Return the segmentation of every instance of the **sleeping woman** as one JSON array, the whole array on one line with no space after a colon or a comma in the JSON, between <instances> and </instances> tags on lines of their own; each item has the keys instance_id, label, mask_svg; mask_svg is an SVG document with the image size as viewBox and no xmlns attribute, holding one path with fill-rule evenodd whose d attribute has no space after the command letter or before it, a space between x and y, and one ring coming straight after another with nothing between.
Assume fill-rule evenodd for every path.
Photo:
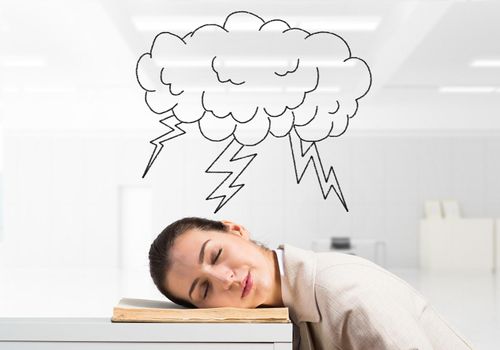
<instances>
[{"instance_id":1,"label":"sleeping woman","mask_svg":"<svg viewBox=\"0 0 500 350\"><path fill-rule=\"evenodd\" d=\"M385 350L389 349L450 350L472 349L412 287L394 275L373 263L359 257L334 252L316 253L286 244L273 251L251 240L249 233L243 226L229 221L216 221L195 217L181 219L167 226L152 243L149 253L150 271L153 281L162 294L175 303L189 307L206 308L228 306L246 308L269 307L288 307L294 327L294 349L356 349Z\"/></svg>"}]
</instances>

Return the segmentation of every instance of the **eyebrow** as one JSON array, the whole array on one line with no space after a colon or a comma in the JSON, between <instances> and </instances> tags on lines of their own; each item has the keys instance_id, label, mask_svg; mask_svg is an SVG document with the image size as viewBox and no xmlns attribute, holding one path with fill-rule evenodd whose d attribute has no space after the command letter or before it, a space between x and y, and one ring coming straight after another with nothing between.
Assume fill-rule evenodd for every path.
<instances>
[{"instance_id":1,"label":"eyebrow","mask_svg":"<svg viewBox=\"0 0 500 350\"><path fill-rule=\"evenodd\" d=\"M206 244L212 239L208 239L201 245L198 261L201 265L204 259L205 252L205 248ZM192 296L191 295L195 288L199 280L199 278L196 278L191 285L188 294L190 299L192 300Z\"/></svg>"}]
</instances>

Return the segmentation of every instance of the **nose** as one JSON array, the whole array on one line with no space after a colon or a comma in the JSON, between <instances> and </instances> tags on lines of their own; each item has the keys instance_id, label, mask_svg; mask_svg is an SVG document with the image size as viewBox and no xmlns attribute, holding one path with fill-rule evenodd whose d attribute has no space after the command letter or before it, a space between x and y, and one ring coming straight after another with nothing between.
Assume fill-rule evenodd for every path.
<instances>
[{"instance_id":1,"label":"nose","mask_svg":"<svg viewBox=\"0 0 500 350\"><path fill-rule=\"evenodd\" d=\"M229 289L235 281L235 277L233 271L230 269L221 265L217 265L213 267L209 270L209 274L213 277L215 281L214 282L218 283L222 286L224 290Z\"/></svg>"}]
</instances>

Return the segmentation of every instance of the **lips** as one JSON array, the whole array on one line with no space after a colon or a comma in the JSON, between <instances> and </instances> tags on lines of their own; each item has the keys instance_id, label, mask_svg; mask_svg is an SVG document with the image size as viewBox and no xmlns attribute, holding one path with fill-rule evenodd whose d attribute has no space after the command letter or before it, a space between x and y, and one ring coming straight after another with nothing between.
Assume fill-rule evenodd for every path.
<instances>
[{"instance_id":1,"label":"lips","mask_svg":"<svg viewBox=\"0 0 500 350\"><path fill-rule=\"evenodd\" d=\"M250 273L250 271L247 276L243 281L243 288L241 298L245 297L250 291L252 289L253 283L252 277Z\"/></svg>"}]
</instances>

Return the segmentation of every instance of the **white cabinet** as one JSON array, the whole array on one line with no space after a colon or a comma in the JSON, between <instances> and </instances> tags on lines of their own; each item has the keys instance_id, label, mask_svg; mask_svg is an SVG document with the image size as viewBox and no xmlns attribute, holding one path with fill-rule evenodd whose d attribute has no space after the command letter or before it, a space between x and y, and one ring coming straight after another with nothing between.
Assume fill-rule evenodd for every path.
<instances>
[{"instance_id":1,"label":"white cabinet","mask_svg":"<svg viewBox=\"0 0 500 350\"><path fill-rule=\"evenodd\" d=\"M495 268L495 240L494 219L445 218L441 219L437 218L422 219L420 225L420 238L419 243L420 261L420 265L423 269L430 270L472 270L493 271Z\"/></svg>"}]
</instances>

